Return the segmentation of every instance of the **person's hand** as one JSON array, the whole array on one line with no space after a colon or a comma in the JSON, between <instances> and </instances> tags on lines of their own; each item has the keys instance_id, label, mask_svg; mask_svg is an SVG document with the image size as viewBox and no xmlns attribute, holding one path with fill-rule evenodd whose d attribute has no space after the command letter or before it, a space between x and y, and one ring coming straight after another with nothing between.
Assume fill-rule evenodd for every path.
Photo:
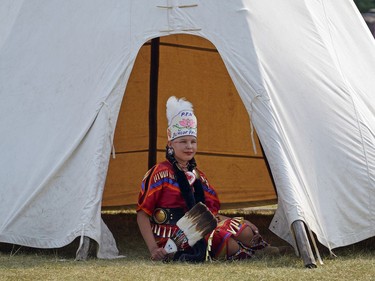
<instances>
[{"instance_id":1,"label":"person's hand","mask_svg":"<svg viewBox=\"0 0 375 281\"><path fill-rule=\"evenodd\" d=\"M167 253L165 249L163 248L154 248L151 252L151 260L156 260L156 261L160 260L164 260L165 256L166 258Z\"/></svg>"}]
</instances>

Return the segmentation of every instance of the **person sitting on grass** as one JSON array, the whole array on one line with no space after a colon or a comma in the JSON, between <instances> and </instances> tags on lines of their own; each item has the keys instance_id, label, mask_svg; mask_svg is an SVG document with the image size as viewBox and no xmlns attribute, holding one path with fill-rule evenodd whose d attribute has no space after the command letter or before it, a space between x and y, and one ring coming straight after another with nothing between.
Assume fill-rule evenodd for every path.
<instances>
[{"instance_id":1,"label":"person sitting on grass","mask_svg":"<svg viewBox=\"0 0 375 281\"><path fill-rule=\"evenodd\" d=\"M241 217L231 218L218 214L220 207L220 203L217 193L203 172L198 169L194 157L197 151L197 119L194 114L192 104L184 99L178 99L173 96L167 100L168 140L166 151L166 160L157 164L148 171L143 178L139 195L137 209L137 222L141 233L150 253L152 260L165 260L169 258L174 260L199 262L210 258L215 259L232 260L252 258L260 254L267 254L276 255L280 254L279 248L270 246L260 235L258 229L255 225ZM169 238L174 237L180 228L175 223L198 202L204 203L218 221L215 229L191 247L187 244L180 246L178 251L171 257L164 248Z\"/></svg>"}]
</instances>

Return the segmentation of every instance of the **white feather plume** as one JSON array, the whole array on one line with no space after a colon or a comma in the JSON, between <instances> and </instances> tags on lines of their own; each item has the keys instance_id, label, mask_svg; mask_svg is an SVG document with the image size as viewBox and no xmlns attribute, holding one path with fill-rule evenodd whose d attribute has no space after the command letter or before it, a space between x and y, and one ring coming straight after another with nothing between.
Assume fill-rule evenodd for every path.
<instances>
[{"instance_id":1,"label":"white feather plume","mask_svg":"<svg viewBox=\"0 0 375 281\"><path fill-rule=\"evenodd\" d=\"M193 105L188 101L184 98L181 98L179 99L174 96L172 96L167 100L166 107L166 114L168 121L168 125L170 125L173 118L174 117L180 112L184 110L189 111L193 111Z\"/></svg>"}]
</instances>

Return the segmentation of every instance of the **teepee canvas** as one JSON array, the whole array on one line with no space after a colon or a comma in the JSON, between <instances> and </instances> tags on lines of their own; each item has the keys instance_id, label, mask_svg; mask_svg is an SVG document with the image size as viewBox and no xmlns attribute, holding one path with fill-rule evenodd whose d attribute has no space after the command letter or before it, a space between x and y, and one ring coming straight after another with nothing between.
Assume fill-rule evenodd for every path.
<instances>
[{"instance_id":1,"label":"teepee canvas","mask_svg":"<svg viewBox=\"0 0 375 281\"><path fill-rule=\"evenodd\" d=\"M107 189L103 199L104 186L115 185L114 180L107 180L108 166L114 139L121 138L121 130L134 130L130 136L139 146L125 142L130 148L117 156L123 164L114 169L130 171L146 159L139 148L148 136L143 133L144 122L138 122L147 109L144 103L138 103L146 97L136 95L137 87L143 87L135 75L134 93L127 88L136 58L141 60L141 47L159 36L166 47L169 40L185 40L188 35L206 39L216 49L231 80L228 89L233 88L224 95L215 90L215 83L191 91L198 116L201 111L201 148L200 163L215 179L215 185L220 186L218 172L224 174L230 166L239 175L249 173L257 180L256 168L249 162L254 152L251 142L251 125L255 129L270 167L277 191L278 208L270 229L285 240L294 243L289 227L294 220L302 220L316 235L321 243L330 248L341 247L375 235L375 118L374 87L375 43L363 19L351 0L302 1L248 0L124 0L43 1L1 0L0 11L0 155L0 241L34 247L51 248L65 246L78 236L88 236L99 243L98 257L116 257L117 249L113 237L101 219L101 205L113 199ZM167 86L180 83L192 83L172 74L159 81L160 98L157 106L162 112L165 97L170 94ZM232 124L228 144L218 127L231 124L225 116L238 114L247 128ZM115 131L121 106L125 108L136 107L138 111L128 123ZM157 133L158 159L162 157L165 135L161 126ZM241 156L231 164L224 158L230 146ZM267 196L258 198L275 199L272 183L265 178ZM249 139L246 145L235 144L237 132L241 139ZM263 155L255 134L252 140L259 154ZM240 203L248 200L223 196L226 200ZM223 192L230 194L229 184L224 184ZM161 112L157 123L163 124L164 116ZM247 186L242 181L234 189ZM218 103L219 99L227 99L225 105ZM208 161L216 156L213 167Z\"/></svg>"}]
</instances>

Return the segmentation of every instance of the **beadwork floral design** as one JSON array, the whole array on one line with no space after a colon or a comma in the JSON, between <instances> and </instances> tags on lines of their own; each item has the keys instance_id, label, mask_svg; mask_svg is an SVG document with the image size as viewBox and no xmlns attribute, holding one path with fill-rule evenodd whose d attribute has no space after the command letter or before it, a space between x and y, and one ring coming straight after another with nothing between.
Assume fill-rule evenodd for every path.
<instances>
[{"instance_id":1,"label":"beadwork floral design","mask_svg":"<svg viewBox=\"0 0 375 281\"><path fill-rule=\"evenodd\" d=\"M179 129L184 129L184 128L188 129L192 128L190 129L195 129L196 127L196 122L192 119L182 119L179 123L180 126L176 125L173 126L176 127Z\"/></svg>"}]
</instances>

